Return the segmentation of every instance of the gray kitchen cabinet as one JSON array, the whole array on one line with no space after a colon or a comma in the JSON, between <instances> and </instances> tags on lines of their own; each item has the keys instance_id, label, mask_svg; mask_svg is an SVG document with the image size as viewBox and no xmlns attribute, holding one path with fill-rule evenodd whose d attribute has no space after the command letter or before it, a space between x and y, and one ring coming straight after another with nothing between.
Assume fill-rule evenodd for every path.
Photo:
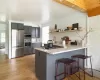
<instances>
[{"instance_id":1,"label":"gray kitchen cabinet","mask_svg":"<svg viewBox=\"0 0 100 80\"><path fill-rule=\"evenodd\" d=\"M32 38L40 38L40 27L32 27Z\"/></svg>"},{"instance_id":2,"label":"gray kitchen cabinet","mask_svg":"<svg viewBox=\"0 0 100 80\"><path fill-rule=\"evenodd\" d=\"M12 22L11 25L11 29L23 30L24 30L24 27L22 23L16 23Z\"/></svg>"},{"instance_id":3,"label":"gray kitchen cabinet","mask_svg":"<svg viewBox=\"0 0 100 80\"><path fill-rule=\"evenodd\" d=\"M28 55L28 51L27 47L24 47L24 55Z\"/></svg>"},{"instance_id":4,"label":"gray kitchen cabinet","mask_svg":"<svg viewBox=\"0 0 100 80\"><path fill-rule=\"evenodd\" d=\"M32 38L36 38L36 28L34 27L32 27Z\"/></svg>"},{"instance_id":5,"label":"gray kitchen cabinet","mask_svg":"<svg viewBox=\"0 0 100 80\"><path fill-rule=\"evenodd\" d=\"M35 54L35 48L40 48L42 46L42 42L37 42L39 43L32 43L33 54L34 52Z\"/></svg>"},{"instance_id":6,"label":"gray kitchen cabinet","mask_svg":"<svg viewBox=\"0 0 100 80\"><path fill-rule=\"evenodd\" d=\"M36 38L40 38L40 27L37 27L36 30Z\"/></svg>"},{"instance_id":7,"label":"gray kitchen cabinet","mask_svg":"<svg viewBox=\"0 0 100 80\"><path fill-rule=\"evenodd\" d=\"M24 25L20 23L18 23L17 26L18 26L18 30L24 30Z\"/></svg>"},{"instance_id":8,"label":"gray kitchen cabinet","mask_svg":"<svg viewBox=\"0 0 100 80\"><path fill-rule=\"evenodd\" d=\"M35 69L36 77L38 77L38 80L46 80L46 76L47 74L46 73L47 69L46 71L47 67L46 65L48 64L46 64L47 60L47 59L46 55L47 56L46 54L48 54L41 51L36 50L35 61ZM41 64L42 62L42 66ZM40 67L41 67L41 68L40 69Z\"/></svg>"},{"instance_id":9,"label":"gray kitchen cabinet","mask_svg":"<svg viewBox=\"0 0 100 80\"><path fill-rule=\"evenodd\" d=\"M24 26L25 34L31 34L32 30L32 27L30 26Z\"/></svg>"},{"instance_id":10,"label":"gray kitchen cabinet","mask_svg":"<svg viewBox=\"0 0 100 80\"><path fill-rule=\"evenodd\" d=\"M11 23L11 29L17 29L17 23Z\"/></svg>"},{"instance_id":11,"label":"gray kitchen cabinet","mask_svg":"<svg viewBox=\"0 0 100 80\"><path fill-rule=\"evenodd\" d=\"M24 47L24 55L28 55L32 54L32 47Z\"/></svg>"},{"instance_id":12,"label":"gray kitchen cabinet","mask_svg":"<svg viewBox=\"0 0 100 80\"><path fill-rule=\"evenodd\" d=\"M32 30L32 26L28 26L29 34L31 34Z\"/></svg>"},{"instance_id":13,"label":"gray kitchen cabinet","mask_svg":"<svg viewBox=\"0 0 100 80\"><path fill-rule=\"evenodd\" d=\"M30 33L27 31L29 31L28 26L24 26L24 31L25 29L24 33L26 34Z\"/></svg>"}]
</instances>

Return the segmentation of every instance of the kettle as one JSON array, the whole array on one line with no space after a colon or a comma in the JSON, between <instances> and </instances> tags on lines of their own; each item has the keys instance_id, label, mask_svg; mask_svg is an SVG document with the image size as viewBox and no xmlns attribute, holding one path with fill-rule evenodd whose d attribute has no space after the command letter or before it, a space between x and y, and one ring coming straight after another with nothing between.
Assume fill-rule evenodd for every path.
<instances>
[{"instance_id":1,"label":"kettle","mask_svg":"<svg viewBox=\"0 0 100 80\"><path fill-rule=\"evenodd\" d=\"M47 43L49 48L53 48L53 41L52 40L48 40Z\"/></svg>"}]
</instances>

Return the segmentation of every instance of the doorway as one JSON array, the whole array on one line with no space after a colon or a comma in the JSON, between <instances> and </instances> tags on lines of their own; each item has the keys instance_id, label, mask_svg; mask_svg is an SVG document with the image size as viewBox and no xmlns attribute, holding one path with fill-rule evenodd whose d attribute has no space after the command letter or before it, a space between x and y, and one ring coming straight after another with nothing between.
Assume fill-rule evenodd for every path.
<instances>
[{"instance_id":1,"label":"doorway","mask_svg":"<svg viewBox=\"0 0 100 80\"><path fill-rule=\"evenodd\" d=\"M7 58L8 60L8 55L6 53L6 23L4 23L0 22L0 62L2 62L6 60Z\"/></svg>"}]
</instances>

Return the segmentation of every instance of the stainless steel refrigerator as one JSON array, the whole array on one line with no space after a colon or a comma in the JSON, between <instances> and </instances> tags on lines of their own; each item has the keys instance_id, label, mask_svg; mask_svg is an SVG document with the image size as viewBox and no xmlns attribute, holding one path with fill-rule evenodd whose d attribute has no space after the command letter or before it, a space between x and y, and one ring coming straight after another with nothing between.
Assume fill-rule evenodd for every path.
<instances>
[{"instance_id":1,"label":"stainless steel refrigerator","mask_svg":"<svg viewBox=\"0 0 100 80\"><path fill-rule=\"evenodd\" d=\"M11 54L12 58L14 58L24 56L24 30L22 30L12 29L12 42L11 40L12 44L12 56Z\"/></svg>"}]
</instances>

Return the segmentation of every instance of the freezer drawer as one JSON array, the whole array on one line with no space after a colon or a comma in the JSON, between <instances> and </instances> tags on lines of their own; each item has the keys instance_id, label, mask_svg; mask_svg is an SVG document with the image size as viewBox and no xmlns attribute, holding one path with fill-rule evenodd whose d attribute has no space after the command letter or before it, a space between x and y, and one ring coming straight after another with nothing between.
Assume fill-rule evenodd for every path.
<instances>
[{"instance_id":1,"label":"freezer drawer","mask_svg":"<svg viewBox=\"0 0 100 80\"><path fill-rule=\"evenodd\" d=\"M24 56L24 48L12 48L12 58L15 58Z\"/></svg>"}]
</instances>

